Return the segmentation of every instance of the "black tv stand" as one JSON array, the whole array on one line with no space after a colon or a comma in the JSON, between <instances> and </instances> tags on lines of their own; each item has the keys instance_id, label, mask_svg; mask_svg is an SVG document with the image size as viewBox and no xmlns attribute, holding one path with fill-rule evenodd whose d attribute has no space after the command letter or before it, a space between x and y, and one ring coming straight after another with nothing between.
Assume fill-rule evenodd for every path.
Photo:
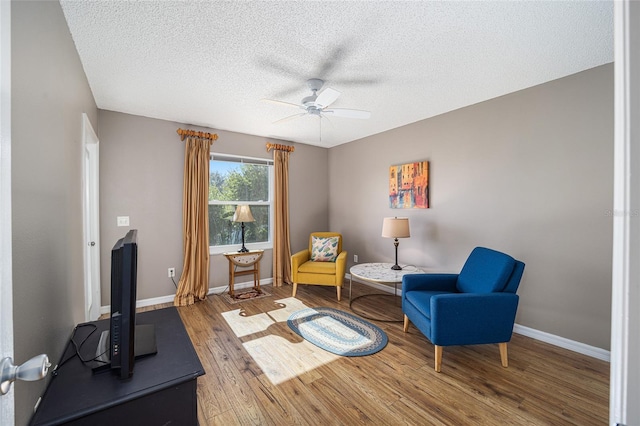
<instances>
[{"instance_id":1,"label":"black tv stand","mask_svg":"<svg viewBox=\"0 0 640 426\"><path fill-rule=\"evenodd\" d=\"M172 307L138 314L136 318L137 325L152 325L155 330L157 354L136 359L132 377L124 380L117 375L108 373L94 374L90 365L83 364L78 357L73 357L75 350L70 341L60 359L70 359L58 368L57 375L51 379L39 405L31 420L30 425L114 425L123 426L130 425L153 424L197 425L197 399L196 395L197 379L204 371L176 308ZM87 338L80 351L83 359L94 358L101 332L109 328L109 319L90 323L91 327L77 327L74 341L80 342Z\"/></svg>"}]
</instances>

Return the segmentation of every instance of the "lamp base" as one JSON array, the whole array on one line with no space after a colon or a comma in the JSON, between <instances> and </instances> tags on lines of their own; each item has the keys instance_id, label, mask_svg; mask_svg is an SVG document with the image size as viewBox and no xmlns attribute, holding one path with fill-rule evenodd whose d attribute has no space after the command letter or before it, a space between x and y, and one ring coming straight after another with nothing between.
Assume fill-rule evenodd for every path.
<instances>
[{"instance_id":1,"label":"lamp base","mask_svg":"<svg viewBox=\"0 0 640 426\"><path fill-rule=\"evenodd\" d=\"M401 268L398 264L398 247L399 243L398 238L395 238L394 240L395 252L395 264L390 268L393 270L402 270L402 266Z\"/></svg>"},{"instance_id":2,"label":"lamp base","mask_svg":"<svg viewBox=\"0 0 640 426\"><path fill-rule=\"evenodd\" d=\"M245 247L245 226L244 222L241 223L242 239L242 248L237 251L243 253L250 251Z\"/></svg>"}]
</instances>

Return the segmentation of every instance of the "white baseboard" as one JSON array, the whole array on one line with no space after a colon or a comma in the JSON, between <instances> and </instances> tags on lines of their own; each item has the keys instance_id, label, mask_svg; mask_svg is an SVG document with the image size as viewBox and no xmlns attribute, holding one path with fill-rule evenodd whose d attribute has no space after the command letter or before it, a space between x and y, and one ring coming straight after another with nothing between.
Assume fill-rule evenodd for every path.
<instances>
[{"instance_id":1,"label":"white baseboard","mask_svg":"<svg viewBox=\"0 0 640 426\"><path fill-rule=\"evenodd\" d=\"M513 332L566 349L585 355L608 362L610 362L610 351L589 345L528 327L515 323ZM155 298L138 300L135 307L143 307L173 302L175 294ZM366 285L381 291L393 294L394 287L354 279L353 281ZM220 294L227 290L227 286L209 288L208 295L215 294ZM237 289L251 288L253 285L252 281L239 283L234 286ZM272 285L273 278L260 279L260 285ZM100 307L100 314L106 314L110 313L110 305ZM399 287L396 294L401 295L402 291ZM350 274L346 274L345 278L351 280Z\"/></svg>"},{"instance_id":2,"label":"white baseboard","mask_svg":"<svg viewBox=\"0 0 640 426\"><path fill-rule=\"evenodd\" d=\"M521 325L515 323L514 328L514 332L525 336L585 355L608 362L610 362L610 351L606 350L545 332ZM393 294L394 288L390 286L353 279L353 281L375 288L381 291ZM402 290L398 288L397 294L401 296ZM351 278L350 274L346 274L346 278L350 280Z\"/></svg>"},{"instance_id":3,"label":"white baseboard","mask_svg":"<svg viewBox=\"0 0 640 426\"><path fill-rule=\"evenodd\" d=\"M174 302L175 294L172 295L170 295L147 299L138 300L136 303L136 308L151 306L166 303ZM228 289L228 286L221 286L219 287L215 287L209 288L207 295L216 294L220 294L224 292ZM253 282L251 281L234 284L234 289L239 289L237 290L253 287ZM110 304L105 306L101 306L100 310L100 314L110 314ZM273 278L260 279L260 285L271 285L273 281Z\"/></svg>"},{"instance_id":4,"label":"white baseboard","mask_svg":"<svg viewBox=\"0 0 640 426\"><path fill-rule=\"evenodd\" d=\"M610 363L610 351L589 345L545 332L527 327L519 324L514 324L514 332L525 336L576 352L585 355L605 361Z\"/></svg>"}]
</instances>

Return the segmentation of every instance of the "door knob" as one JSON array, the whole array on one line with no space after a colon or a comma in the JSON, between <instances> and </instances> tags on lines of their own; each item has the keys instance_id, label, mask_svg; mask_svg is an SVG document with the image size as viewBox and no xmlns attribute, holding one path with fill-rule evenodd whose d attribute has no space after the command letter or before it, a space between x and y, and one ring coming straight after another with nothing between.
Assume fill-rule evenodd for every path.
<instances>
[{"instance_id":1,"label":"door knob","mask_svg":"<svg viewBox=\"0 0 640 426\"><path fill-rule=\"evenodd\" d=\"M12 358L8 357L4 358L0 363L1 382L0 385L0 394L3 395L7 393L10 389L12 382L17 379L25 381L32 381L39 380L45 377L51 364L49 362L48 356L45 354L41 354L36 356L19 366L14 366Z\"/></svg>"}]
</instances>

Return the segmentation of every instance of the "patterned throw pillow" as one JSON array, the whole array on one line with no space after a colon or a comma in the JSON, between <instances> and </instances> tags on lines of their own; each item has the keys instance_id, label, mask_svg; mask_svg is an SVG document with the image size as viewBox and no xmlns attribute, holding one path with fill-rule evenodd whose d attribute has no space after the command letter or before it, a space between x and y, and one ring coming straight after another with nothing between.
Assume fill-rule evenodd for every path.
<instances>
[{"instance_id":1,"label":"patterned throw pillow","mask_svg":"<svg viewBox=\"0 0 640 426\"><path fill-rule=\"evenodd\" d=\"M335 262L338 255L338 247L339 237L327 237L325 238L312 236L312 242L311 261L328 262Z\"/></svg>"}]
</instances>

